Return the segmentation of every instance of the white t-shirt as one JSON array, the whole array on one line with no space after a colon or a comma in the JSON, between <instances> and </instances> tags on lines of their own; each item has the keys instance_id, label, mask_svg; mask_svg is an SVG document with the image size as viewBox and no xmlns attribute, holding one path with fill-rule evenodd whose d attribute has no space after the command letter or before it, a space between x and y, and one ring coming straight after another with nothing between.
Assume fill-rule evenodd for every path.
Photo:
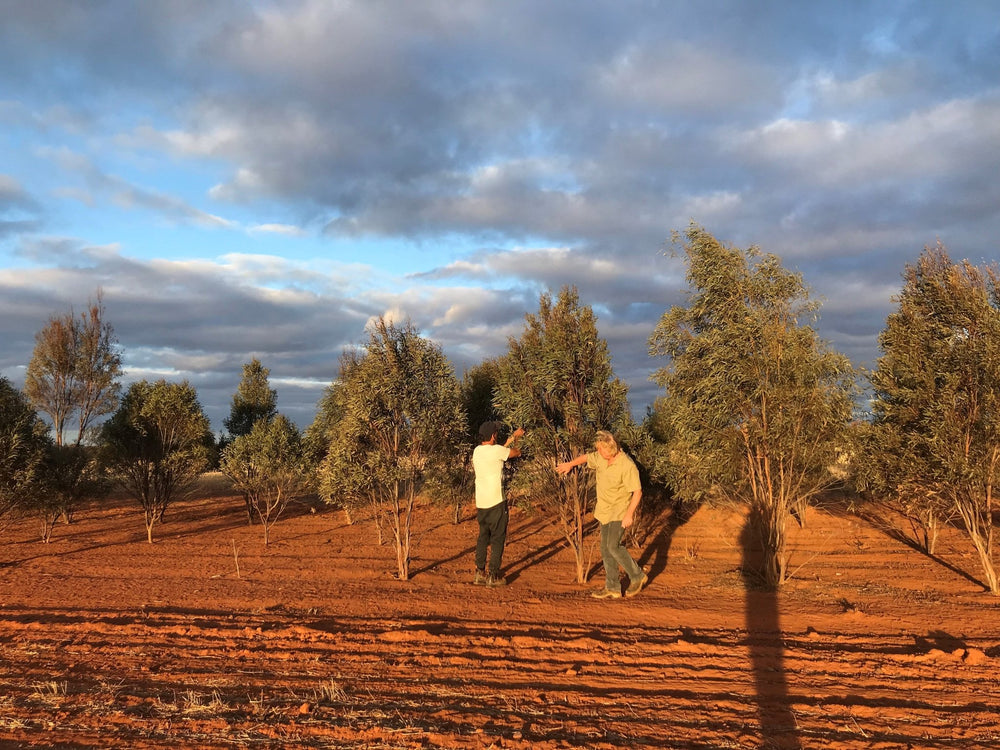
<instances>
[{"instance_id":1,"label":"white t-shirt","mask_svg":"<svg viewBox=\"0 0 1000 750\"><path fill-rule=\"evenodd\" d=\"M475 476L475 493L476 507L485 509L493 507L503 501L502 478L503 463L509 458L510 449L500 445L481 444L474 449L472 460Z\"/></svg>"}]
</instances>

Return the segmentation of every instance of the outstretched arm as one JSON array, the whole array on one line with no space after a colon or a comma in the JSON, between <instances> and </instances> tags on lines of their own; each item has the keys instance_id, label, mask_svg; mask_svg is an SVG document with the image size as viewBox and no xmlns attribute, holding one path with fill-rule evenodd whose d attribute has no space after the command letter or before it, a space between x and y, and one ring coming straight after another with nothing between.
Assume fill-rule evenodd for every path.
<instances>
[{"instance_id":1,"label":"outstretched arm","mask_svg":"<svg viewBox=\"0 0 1000 750\"><path fill-rule=\"evenodd\" d=\"M565 475L570 471L577 466L585 464L587 461L587 454L582 454L574 459L556 465L555 469L558 474Z\"/></svg>"}]
</instances>

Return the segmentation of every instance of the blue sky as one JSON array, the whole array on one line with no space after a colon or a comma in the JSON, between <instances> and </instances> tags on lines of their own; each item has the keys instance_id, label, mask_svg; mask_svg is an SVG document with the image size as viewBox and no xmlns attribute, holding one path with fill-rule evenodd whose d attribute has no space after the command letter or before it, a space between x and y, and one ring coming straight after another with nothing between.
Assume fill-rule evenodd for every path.
<instances>
[{"instance_id":1,"label":"blue sky","mask_svg":"<svg viewBox=\"0 0 1000 750\"><path fill-rule=\"evenodd\" d=\"M127 379L188 379L219 430L245 362L256 355L270 370L280 409L304 428L344 349L365 340L365 325L376 315L407 317L443 347L458 371L504 351L544 292L575 284L583 303L592 306L637 415L657 396L646 342L661 313L685 299L684 263L668 251L670 233L696 222L725 242L775 253L823 299L819 333L858 365L870 365L904 267L940 239L955 259L996 260L1000 220L1000 12L992 0L935 2L712 0L697 3L642 0L386 1L0 0L0 372L20 386L36 334L51 316L84 308L99 288L124 351Z\"/></svg>"}]
</instances>

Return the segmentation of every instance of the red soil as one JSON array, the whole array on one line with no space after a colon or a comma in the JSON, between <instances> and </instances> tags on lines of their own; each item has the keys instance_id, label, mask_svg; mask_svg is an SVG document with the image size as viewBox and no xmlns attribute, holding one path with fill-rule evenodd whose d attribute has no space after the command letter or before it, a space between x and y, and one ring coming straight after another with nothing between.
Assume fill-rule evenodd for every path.
<instances>
[{"instance_id":1,"label":"red soil","mask_svg":"<svg viewBox=\"0 0 1000 750\"><path fill-rule=\"evenodd\" d=\"M411 581L397 581L393 545L378 546L371 521L348 525L342 512L298 506L275 526L267 549L260 526L247 526L241 502L215 480L196 499L175 505L149 545L138 508L122 498L80 510L72 526L57 525L51 545L40 544L35 524L23 522L6 529L0 556L0 747L119 748L621 748L993 748L1000 744L1000 600L984 592L972 546L955 530L944 531L935 561L909 547L893 525L830 509L810 511L805 529L790 528L794 577L777 595L748 589L740 573L742 516L705 508L677 528L666 513L634 552L650 573L649 587L632 600L597 601L587 592L602 581L597 555L588 588L574 583L574 563L554 524L540 516L514 510L505 562L510 586L492 589L470 585L475 526L470 508L458 526L438 507L418 509Z\"/></svg>"}]
</instances>

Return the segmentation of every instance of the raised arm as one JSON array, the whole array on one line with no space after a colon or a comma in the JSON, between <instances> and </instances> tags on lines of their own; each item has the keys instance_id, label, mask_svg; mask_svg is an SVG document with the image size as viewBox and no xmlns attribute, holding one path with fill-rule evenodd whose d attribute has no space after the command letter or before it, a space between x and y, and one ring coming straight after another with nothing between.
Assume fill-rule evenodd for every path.
<instances>
[{"instance_id":1,"label":"raised arm","mask_svg":"<svg viewBox=\"0 0 1000 750\"><path fill-rule=\"evenodd\" d=\"M509 437L503 446L509 449L509 458L517 457L521 455L520 449L515 445L517 441L524 433L524 428L517 428Z\"/></svg>"}]
</instances>

